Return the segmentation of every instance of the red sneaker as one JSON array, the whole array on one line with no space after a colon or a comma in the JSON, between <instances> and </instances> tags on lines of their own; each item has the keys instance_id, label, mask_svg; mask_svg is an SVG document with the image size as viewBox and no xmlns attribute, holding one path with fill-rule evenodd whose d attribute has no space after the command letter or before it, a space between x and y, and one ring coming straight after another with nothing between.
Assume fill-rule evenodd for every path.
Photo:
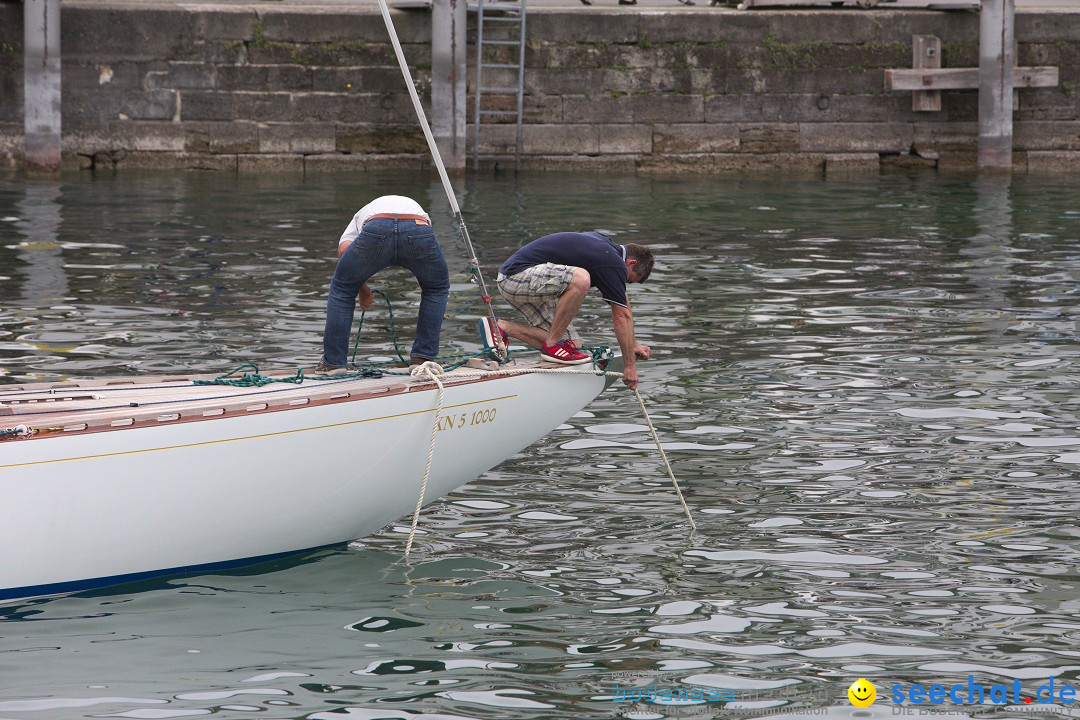
<instances>
[{"instance_id":1,"label":"red sneaker","mask_svg":"<svg viewBox=\"0 0 1080 720\"><path fill-rule=\"evenodd\" d=\"M541 357L545 361L568 365L576 365L591 362L592 357L577 350L568 339L550 346L543 346L540 351Z\"/></svg>"}]
</instances>

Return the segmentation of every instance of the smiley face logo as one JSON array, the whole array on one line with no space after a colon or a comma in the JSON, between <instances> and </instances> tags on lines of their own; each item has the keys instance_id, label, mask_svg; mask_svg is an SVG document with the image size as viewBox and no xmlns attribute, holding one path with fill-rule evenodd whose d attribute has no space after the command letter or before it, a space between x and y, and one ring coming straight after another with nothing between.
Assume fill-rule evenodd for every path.
<instances>
[{"instance_id":1,"label":"smiley face logo","mask_svg":"<svg viewBox=\"0 0 1080 720\"><path fill-rule=\"evenodd\" d=\"M876 688L872 683L861 677L848 688L848 697L852 705L858 708L866 708L873 704L876 698Z\"/></svg>"}]
</instances>

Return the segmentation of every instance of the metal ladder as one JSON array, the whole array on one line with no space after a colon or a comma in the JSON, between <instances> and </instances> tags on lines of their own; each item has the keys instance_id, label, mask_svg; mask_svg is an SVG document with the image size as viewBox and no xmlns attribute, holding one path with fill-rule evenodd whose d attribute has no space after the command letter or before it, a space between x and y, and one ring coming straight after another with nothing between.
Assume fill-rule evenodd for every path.
<instances>
[{"instance_id":1,"label":"metal ladder","mask_svg":"<svg viewBox=\"0 0 1080 720\"><path fill-rule=\"evenodd\" d=\"M526 18L526 0L506 1L499 0L489 3L485 10L485 0L479 0L477 7L477 28L473 130L473 168L478 169L481 144L481 132L484 119L504 118L512 116L516 117L515 150L515 168L520 169L522 146L522 126L524 83ZM505 71L516 70L516 86L508 85L486 86L483 79L485 70ZM516 110L494 109L483 109L482 98L489 96L516 97ZM505 62L508 48L517 50L517 63ZM485 23L491 23L492 37L485 37Z\"/></svg>"}]
</instances>

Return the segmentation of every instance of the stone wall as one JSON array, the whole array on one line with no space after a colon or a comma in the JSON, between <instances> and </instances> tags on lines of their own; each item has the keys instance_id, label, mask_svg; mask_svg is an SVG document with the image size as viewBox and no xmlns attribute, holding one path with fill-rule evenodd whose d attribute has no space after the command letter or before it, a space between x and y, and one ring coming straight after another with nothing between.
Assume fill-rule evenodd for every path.
<instances>
[{"instance_id":1,"label":"stone wall","mask_svg":"<svg viewBox=\"0 0 1080 720\"><path fill-rule=\"evenodd\" d=\"M585 169L633 172L718 172L759 170L861 172L887 167L973 168L977 141L977 92L944 91L941 112L913 112L909 92L884 93L883 69L911 67L911 35L934 34L942 39L944 67L977 67L978 14L965 12L874 10L750 11L705 7L671 10L590 7L530 10L522 167L529 169ZM64 166L89 168L178 167L250 172L351 170L382 166L429 167L430 161L378 10L372 7L111 4L82 0L62 5ZM1016 32L1020 65L1058 65L1059 87L1021 90L1015 120L1016 169L1064 171L1080 167L1080 13L1063 11L1018 14ZM19 165L22 133L22 5L0 1L0 164ZM401 10L394 19L422 98L430 97L430 13ZM481 147L487 163L513 160L514 126L507 124L484 130Z\"/></svg>"}]
</instances>

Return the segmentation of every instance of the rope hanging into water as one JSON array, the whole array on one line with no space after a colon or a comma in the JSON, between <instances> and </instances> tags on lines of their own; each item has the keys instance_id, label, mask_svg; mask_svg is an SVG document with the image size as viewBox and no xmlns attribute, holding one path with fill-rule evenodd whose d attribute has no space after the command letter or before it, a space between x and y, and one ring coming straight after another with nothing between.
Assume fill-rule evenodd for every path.
<instances>
[{"instance_id":1,"label":"rope hanging into water","mask_svg":"<svg viewBox=\"0 0 1080 720\"><path fill-rule=\"evenodd\" d=\"M490 321L493 325L497 322L489 293L482 275L473 245L439 151L431 131L407 64L385 0L378 0L381 12L410 97L434 163L438 171L443 187L469 256L470 272L477 283ZM495 354L500 364L508 359L507 350L500 336L493 339L496 344Z\"/></svg>"},{"instance_id":2,"label":"rope hanging into water","mask_svg":"<svg viewBox=\"0 0 1080 720\"><path fill-rule=\"evenodd\" d=\"M679 500L684 510L692 530L696 530L697 527L682 493L679 485L674 475L670 464L655 429L639 391L635 387L634 392L642 413L659 453L662 458Z\"/></svg>"},{"instance_id":3,"label":"rope hanging into water","mask_svg":"<svg viewBox=\"0 0 1080 720\"><path fill-rule=\"evenodd\" d=\"M412 517L410 530L405 549L405 558L409 556L416 532L420 513L426 493L432 462L440 415L443 406L444 392L444 386L439 376L445 373L444 368L434 361L427 361L410 369L410 374L415 377L425 376L434 382L438 387L436 404L424 470L415 507Z\"/></svg>"},{"instance_id":4,"label":"rope hanging into water","mask_svg":"<svg viewBox=\"0 0 1080 720\"><path fill-rule=\"evenodd\" d=\"M429 479L438 427L439 417L443 407L444 387L441 376L445 375L446 370L432 360L411 368L410 374L417 379L428 378L438 386L436 406L425 466L412 518L410 530L405 549L405 558L409 556L417 530L420 512L423 504ZM657 449L665 465L669 477L692 530L696 531L697 527L648 412L640 393L635 388L634 392L644 418ZM478 372L477 374L484 377L519 374L585 374L584 370L549 368L524 368L522 369L508 369ZM595 374L617 377L622 377L623 373L601 370ZM460 378L464 373L457 373Z\"/></svg>"}]
</instances>

